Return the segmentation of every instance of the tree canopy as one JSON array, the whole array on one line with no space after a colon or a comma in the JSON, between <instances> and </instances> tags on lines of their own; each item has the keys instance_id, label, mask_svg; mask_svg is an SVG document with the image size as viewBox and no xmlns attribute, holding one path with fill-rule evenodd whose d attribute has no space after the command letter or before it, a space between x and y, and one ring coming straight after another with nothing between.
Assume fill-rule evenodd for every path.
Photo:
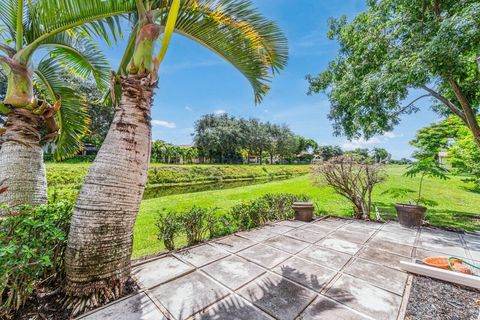
<instances>
[{"instance_id":1,"label":"tree canopy","mask_svg":"<svg viewBox=\"0 0 480 320\"><path fill-rule=\"evenodd\" d=\"M329 38L338 42L340 47L337 57L329 63L328 68L317 76L308 76L311 93L326 92L332 104L329 117L334 123L335 134L344 134L349 138L363 137L367 138L390 131L400 122L402 115L419 111L418 100L429 97L434 100L433 109L443 114L455 114L469 128L480 148L480 127L475 117L480 101L480 74L477 62L480 44L480 2L476 0L368 0L368 9L350 21L345 17L330 20ZM413 89L422 90L423 94L411 101L406 101Z\"/></svg>"}]
</instances>

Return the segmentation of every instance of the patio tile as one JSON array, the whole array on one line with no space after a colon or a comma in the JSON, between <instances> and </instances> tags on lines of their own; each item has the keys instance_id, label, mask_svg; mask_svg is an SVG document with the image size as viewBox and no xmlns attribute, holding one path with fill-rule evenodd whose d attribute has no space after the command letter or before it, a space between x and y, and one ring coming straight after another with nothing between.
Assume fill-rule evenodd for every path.
<instances>
[{"instance_id":1,"label":"patio tile","mask_svg":"<svg viewBox=\"0 0 480 320\"><path fill-rule=\"evenodd\" d=\"M401 297L369 284L366 282L347 275L342 275L325 294L327 296L340 302L360 312L377 319L393 320L397 318L402 298Z\"/></svg>"},{"instance_id":2,"label":"patio tile","mask_svg":"<svg viewBox=\"0 0 480 320\"><path fill-rule=\"evenodd\" d=\"M244 238L233 235L234 236L229 236L219 240L212 243L212 245L216 246L230 252L235 253L257 243L253 241L245 238Z\"/></svg>"},{"instance_id":3,"label":"patio tile","mask_svg":"<svg viewBox=\"0 0 480 320\"><path fill-rule=\"evenodd\" d=\"M272 268L285 260L291 256L284 252L262 244L258 244L238 253L238 255L248 260L256 263L268 269Z\"/></svg>"},{"instance_id":4,"label":"patio tile","mask_svg":"<svg viewBox=\"0 0 480 320\"><path fill-rule=\"evenodd\" d=\"M199 272L194 272L185 276L157 287L151 290L156 299L177 319L185 319L197 312L202 310L217 301L229 294L227 290Z\"/></svg>"},{"instance_id":5,"label":"patio tile","mask_svg":"<svg viewBox=\"0 0 480 320\"><path fill-rule=\"evenodd\" d=\"M294 230L289 232L284 235L303 241L310 243L314 243L325 237L326 233L325 234L325 235L318 233L305 229L296 229Z\"/></svg>"},{"instance_id":6,"label":"patio tile","mask_svg":"<svg viewBox=\"0 0 480 320\"><path fill-rule=\"evenodd\" d=\"M448 242L454 242L458 244L461 244L460 237L458 233L450 231L439 229L430 229L426 228L421 230L420 237L420 241L431 242L437 242L441 243Z\"/></svg>"},{"instance_id":7,"label":"patio tile","mask_svg":"<svg viewBox=\"0 0 480 320\"><path fill-rule=\"evenodd\" d=\"M270 232L278 234L284 234L290 231L295 230L295 228L283 225L275 224L271 224L273 225L267 225L263 228Z\"/></svg>"},{"instance_id":8,"label":"patio tile","mask_svg":"<svg viewBox=\"0 0 480 320\"><path fill-rule=\"evenodd\" d=\"M278 319L283 320L291 320L298 316L301 311L314 299L315 295L313 292L309 291L286 279L272 274L268 274L261 277L240 290L239 294L251 302L256 306Z\"/></svg>"},{"instance_id":9,"label":"patio tile","mask_svg":"<svg viewBox=\"0 0 480 320\"><path fill-rule=\"evenodd\" d=\"M345 229L339 229L328 236L327 239L330 238L349 241L354 243L361 244L365 243L370 237L370 233L364 233L353 231L348 229L348 225Z\"/></svg>"},{"instance_id":10,"label":"patio tile","mask_svg":"<svg viewBox=\"0 0 480 320\"><path fill-rule=\"evenodd\" d=\"M256 229L249 231L243 231L236 234L238 236L240 236L244 238L258 242L260 242L270 238L278 235L275 233L270 232L266 229L264 228L260 228L262 229Z\"/></svg>"},{"instance_id":11,"label":"patio tile","mask_svg":"<svg viewBox=\"0 0 480 320\"><path fill-rule=\"evenodd\" d=\"M420 229L418 228L411 228L405 227L396 222L389 222L384 225L381 230L384 231L393 232L397 232L409 234L416 235Z\"/></svg>"},{"instance_id":12,"label":"patio tile","mask_svg":"<svg viewBox=\"0 0 480 320\"><path fill-rule=\"evenodd\" d=\"M240 297L235 295L226 298L218 302L204 312L201 313L193 317L192 319L197 320L223 320L227 319L244 320L268 320L273 319L262 311L255 307L250 303Z\"/></svg>"},{"instance_id":13,"label":"patio tile","mask_svg":"<svg viewBox=\"0 0 480 320\"><path fill-rule=\"evenodd\" d=\"M367 243L368 246L400 255L407 257L411 257L412 255L413 247L411 246L406 245L397 243L387 240L374 238Z\"/></svg>"},{"instance_id":14,"label":"patio tile","mask_svg":"<svg viewBox=\"0 0 480 320\"><path fill-rule=\"evenodd\" d=\"M428 250L421 248L417 248L416 251L415 255L414 255L416 259L421 260L427 257L440 256L447 257L451 256L449 254L445 254L445 253L432 250ZM466 255L452 255L461 258L467 258Z\"/></svg>"},{"instance_id":15,"label":"patio tile","mask_svg":"<svg viewBox=\"0 0 480 320\"><path fill-rule=\"evenodd\" d=\"M413 246L415 242L416 238L416 234L405 232L395 231L385 231L381 230L372 238L375 239L381 239L386 240L397 243Z\"/></svg>"},{"instance_id":16,"label":"patio tile","mask_svg":"<svg viewBox=\"0 0 480 320\"><path fill-rule=\"evenodd\" d=\"M362 249L358 256L366 260L392 268L400 270L400 261L411 261L410 258L405 257L392 253L375 248L366 246Z\"/></svg>"},{"instance_id":17,"label":"patio tile","mask_svg":"<svg viewBox=\"0 0 480 320\"><path fill-rule=\"evenodd\" d=\"M366 281L376 286L402 296L403 294L408 274L400 271L393 270L393 269L375 264L362 259L356 259L352 264L348 266L344 272L358 278Z\"/></svg>"},{"instance_id":18,"label":"patio tile","mask_svg":"<svg viewBox=\"0 0 480 320\"><path fill-rule=\"evenodd\" d=\"M352 221L348 225L359 229L369 229L374 231L378 229L384 225L385 224L373 221L354 220L350 220Z\"/></svg>"},{"instance_id":19,"label":"patio tile","mask_svg":"<svg viewBox=\"0 0 480 320\"><path fill-rule=\"evenodd\" d=\"M332 238L329 235L328 237L321 240L316 244L318 245L345 253L352 254L352 255L358 252L358 250L362 247L360 244L345 240L342 239Z\"/></svg>"},{"instance_id":20,"label":"patio tile","mask_svg":"<svg viewBox=\"0 0 480 320\"><path fill-rule=\"evenodd\" d=\"M339 219L321 219L323 220L316 221L314 224L318 226L325 227L331 229L335 229L346 224L346 221Z\"/></svg>"},{"instance_id":21,"label":"patio tile","mask_svg":"<svg viewBox=\"0 0 480 320\"><path fill-rule=\"evenodd\" d=\"M336 302L333 300L320 296L320 298L309 306L305 311L297 320L330 320L334 319L345 320L368 320L368 318L355 311L348 308L341 304Z\"/></svg>"},{"instance_id":22,"label":"patio tile","mask_svg":"<svg viewBox=\"0 0 480 320\"><path fill-rule=\"evenodd\" d=\"M364 225L359 225L350 223L338 228L336 232L353 232L368 235L368 238L376 232L376 229L363 226Z\"/></svg>"},{"instance_id":23,"label":"patio tile","mask_svg":"<svg viewBox=\"0 0 480 320\"><path fill-rule=\"evenodd\" d=\"M89 320L158 320L167 319L149 298L145 293L139 293L139 294L112 304L94 313L80 319Z\"/></svg>"},{"instance_id":24,"label":"patio tile","mask_svg":"<svg viewBox=\"0 0 480 320\"><path fill-rule=\"evenodd\" d=\"M323 236L322 237L326 236L330 233L336 229L334 228L329 228L331 227L315 224L310 225L304 226L298 229L299 230L305 230L310 232L314 232L319 234Z\"/></svg>"},{"instance_id":25,"label":"patio tile","mask_svg":"<svg viewBox=\"0 0 480 320\"><path fill-rule=\"evenodd\" d=\"M448 255L455 256L466 257L466 252L462 244L455 241L450 242L450 241L442 239L433 240L432 238L428 240L420 240L417 246L421 248L426 250L435 251Z\"/></svg>"},{"instance_id":26,"label":"patio tile","mask_svg":"<svg viewBox=\"0 0 480 320\"><path fill-rule=\"evenodd\" d=\"M220 259L228 255L228 252L217 247L207 244L199 246L186 250L176 253L175 252L175 256L184 261L188 262L197 267L201 267L207 264Z\"/></svg>"},{"instance_id":27,"label":"patio tile","mask_svg":"<svg viewBox=\"0 0 480 320\"><path fill-rule=\"evenodd\" d=\"M144 287L150 288L173 279L190 272L194 270L194 268L184 263L178 259L172 256L167 256L162 258L143 264L133 268L133 274Z\"/></svg>"},{"instance_id":28,"label":"patio tile","mask_svg":"<svg viewBox=\"0 0 480 320\"><path fill-rule=\"evenodd\" d=\"M206 266L202 270L226 286L233 290L235 290L265 272L265 270L246 260L235 256L230 256Z\"/></svg>"},{"instance_id":29,"label":"patio tile","mask_svg":"<svg viewBox=\"0 0 480 320\"><path fill-rule=\"evenodd\" d=\"M472 243L480 244L480 234L479 234L467 233L469 234L464 234L462 235L464 239L467 243L467 244Z\"/></svg>"},{"instance_id":30,"label":"patio tile","mask_svg":"<svg viewBox=\"0 0 480 320\"><path fill-rule=\"evenodd\" d=\"M318 292L335 276L336 272L332 270L307 261L299 258L294 257L278 265L273 271L289 279L304 285Z\"/></svg>"},{"instance_id":31,"label":"patio tile","mask_svg":"<svg viewBox=\"0 0 480 320\"><path fill-rule=\"evenodd\" d=\"M290 227L297 228L308 224L309 223L297 220L283 220L285 221L278 222L277 225L281 225Z\"/></svg>"},{"instance_id":32,"label":"patio tile","mask_svg":"<svg viewBox=\"0 0 480 320\"><path fill-rule=\"evenodd\" d=\"M276 236L278 237L271 238L267 240L263 241L263 243L274 247L292 254L295 254L309 246L309 244L305 242L291 238L283 236Z\"/></svg>"},{"instance_id":33,"label":"patio tile","mask_svg":"<svg viewBox=\"0 0 480 320\"><path fill-rule=\"evenodd\" d=\"M351 257L351 255L346 254L333 250L315 245L307 248L298 254L297 256L305 259L309 261L332 269L339 270L346 264Z\"/></svg>"}]
</instances>

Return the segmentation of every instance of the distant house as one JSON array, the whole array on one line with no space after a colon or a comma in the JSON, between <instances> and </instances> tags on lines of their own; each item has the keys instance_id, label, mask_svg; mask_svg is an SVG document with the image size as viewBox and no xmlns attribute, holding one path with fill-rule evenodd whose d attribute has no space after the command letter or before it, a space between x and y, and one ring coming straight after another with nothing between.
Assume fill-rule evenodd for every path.
<instances>
[{"instance_id":1,"label":"distant house","mask_svg":"<svg viewBox=\"0 0 480 320\"><path fill-rule=\"evenodd\" d=\"M449 158L448 151L442 151L438 153L438 161L439 165L444 167L447 166L448 166L448 160Z\"/></svg>"}]
</instances>

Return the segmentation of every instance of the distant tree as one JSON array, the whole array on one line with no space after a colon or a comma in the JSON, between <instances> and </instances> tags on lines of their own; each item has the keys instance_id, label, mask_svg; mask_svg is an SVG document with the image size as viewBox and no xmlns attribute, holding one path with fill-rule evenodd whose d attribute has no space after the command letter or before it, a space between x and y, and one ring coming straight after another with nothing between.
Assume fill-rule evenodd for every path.
<instances>
[{"instance_id":1,"label":"distant tree","mask_svg":"<svg viewBox=\"0 0 480 320\"><path fill-rule=\"evenodd\" d=\"M255 154L260 160L260 164L264 163L263 162L262 157L263 152L269 150L269 143L270 143L268 126L262 123L257 119L250 119L246 120L241 120L240 123L241 127L241 131L243 134L243 144L244 148L248 151L247 163L249 163L251 154Z\"/></svg>"},{"instance_id":2,"label":"distant tree","mask_svg":"<svg viewBox=\"0 0 480 320\"><path fill-rule=\"evenodd\" d=\"M369 158L369 152L368 148L356 148L356 149L345 152L345 154L351 155L355 155L359 160L365 160Z\"/></svg>"},{"instance_id":3,"label":"distant tree","mask_svg":"<svg viewBox=\"0 0 480 320\"><path fill-rule=\"evenodd\" d=\"M327 161L334 157L336 157L342 155L343 155L343 150L338 146L332 146L329 145L325 146L320 146L317 151L317 153L321 156L322 160Z\"/></svg>"},{"instance_id":4,"label":"distant tree","mask_svg":"<svg viewBox=\"0 0 480 320\"><path fill-rule=\"evenodd\" d=\"M330 20L329 39L335 39L340 45L339 54L329 65L327 70L316 77L308 77L310 84L310 93L327 92L331 103L330 119L334 121L335 134L344 134L350 138L362 136L366 138L392 130L400 121L401 115L419 111L418 100L429 97L435 101L434 109L442 114L456 115L470 131L476 144L480 149L480 126L476 116L480 102L480 72L476 62L479 57L480 37L480 3L476 0L457 1L425 0L369 0L367 10L348 22L346 17ZM409 95L411 89L421 89L425 94L407 103L402 103Z\"/></svg>"},{"instance_id":5,"label":"distant tree","mask_svg":"<svg viewBox=\"0 0 480 320\"><path fill-rule=\"evenodd\" d=\"M374 148L372 151L372 156L376 164L377 163L384 163L390 160L391 156L391 155L386 149L382 148Z\"/></svg>"}]
</instances>

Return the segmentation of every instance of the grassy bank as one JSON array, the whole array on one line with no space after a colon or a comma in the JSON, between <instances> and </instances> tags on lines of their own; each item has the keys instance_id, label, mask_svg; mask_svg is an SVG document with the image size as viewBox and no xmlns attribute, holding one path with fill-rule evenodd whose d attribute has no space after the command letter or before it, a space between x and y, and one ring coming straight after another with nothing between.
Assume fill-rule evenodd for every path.
<instances>
[{"instance_id":1,"label":"grassy bank","mask_svg":"<svg viewBox=\"0 0 480 320\"><path fill-rule=\"evenodd\" d=\"M156 237L155 219L161 209L180 210L187 209L194 205L205 207L218 207L221 212L225 212L234 205L244 201L254 199L268 193L281 193L308 194L316 204L321 213L342 216L352 216L352 205L346 200L334 193L331 188L323 186L313 186L311 176L300 176L292 179L232 189L209 191L196 193L176 195L143 201L135 227L135 235L133 256L138 257L156 253L164 250L163 245ZM437 203L435 207L430 207L427 213L427 219L432 225L469 230L480 230L480 223L474 216L479 214L480 202L480 194L471 192L466 184L457 177L452 177L447 181L431 179L426 179L424 185L424 197ZM406 199L395 199L392 195L383 193L390 188L405 188L417 190L419 179L411 179L403 176L406 167L396 166L389 166L386 171L389 178L375 190L374 201L385 218L391 218L395 216L394 203L409 201ZM185 244L185 239L177 239L178 245Z\"/></svg>"},{"instance_id":2,"label":"grassy bank","mask_svg":"<svg viewBox=\"0 0 480 320\"><path fill-rule=\"evenodd\" d=\"M148 185L189 184L208 183L220 181L229 181L255 179L263 179L294 176L310 173L310 167L305 165L266 165L262 166L256 165L161 165L155 164L150 167L148 178ZM71 188L78 189L83 182L84 178L88 172L89 164L65 164L49 163L47 166L47 180L50 188Z\"/></svg>"}]
</instances>

